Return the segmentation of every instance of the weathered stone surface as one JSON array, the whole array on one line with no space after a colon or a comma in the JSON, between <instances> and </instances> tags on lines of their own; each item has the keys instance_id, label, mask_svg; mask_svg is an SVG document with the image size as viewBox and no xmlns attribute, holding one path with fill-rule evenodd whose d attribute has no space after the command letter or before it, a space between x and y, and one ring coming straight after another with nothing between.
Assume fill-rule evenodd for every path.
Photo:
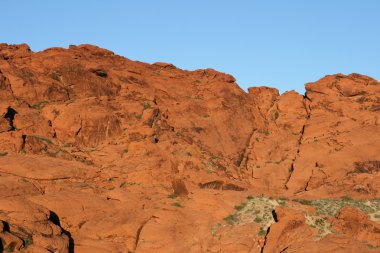
<instances>
[{"instance_id":1,"label":"weathered stone surface","mask_svg":"<svg viewBox=\"0 0 380 253\"><path fill-rule=\"evenodd\" d=\"M304 97L293 90L280 95L277 89L266 87L251 87L247 93L240 89L232 76L210 69L191 71L181 70L171 64L159 62L152 65L133 61L92 45L71 46L67 49L53 48L33 53L27 45L0 44L0 236L2 240L0 249L31 252L142 252L374 252L379 250L379 204L375 199L380 197L380 83L372 78L357 74L327 76L316 82L307 84ZM310 200L342 198L353 198L348 206L321 217L318 208L310 205ZM269 208L261 210L248 210L250 199L268 197ZM275 215L277 220L263 230L262 220L251 218L262 211L267 213L266 220ZM331 224L333 230L321 235L320 229L312 223Z\"/></svg>"}]
</instances>

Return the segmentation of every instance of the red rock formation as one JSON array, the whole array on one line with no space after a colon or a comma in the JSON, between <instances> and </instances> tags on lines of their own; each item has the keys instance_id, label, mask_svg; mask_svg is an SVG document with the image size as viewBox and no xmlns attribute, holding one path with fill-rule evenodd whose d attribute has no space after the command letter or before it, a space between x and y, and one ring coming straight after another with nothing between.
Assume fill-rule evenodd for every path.
<instances>
[{"instance_id":1,"label":"red rock formation","mask_svg":"<svg viewBox=\"0 0 380 253\"><path fill-rule=\"evenodd\" d=\"M31 252L149 252L375 252L380 244L378 236L380 212L374 199L379 198L380 166L380 83L371 78L357 74L327 76L314 83L307 84L305 97L292 91L279 95L278 90L266 87L251 87L247 93L240 89L232 76L211 69L186 71L167 63L146 64L129 60L104 49L89 45L71 46L67 49L53 48L34 53L25 45L0 44L0 218L1 247L5 250L25 250ZM310 210L290 201L275 209L278 220L264 234L257 221L239 222L233 212L256 212L239 206L249 194L302 199L337 199L347 195L355 200L369 200L372 222L355 209L343 208L337 217L322 218L331 223L334 232L318 239L318 231L309 224L303 210ZM358 208L366 209L364 202Z\"/></svg>"}]
</instances>

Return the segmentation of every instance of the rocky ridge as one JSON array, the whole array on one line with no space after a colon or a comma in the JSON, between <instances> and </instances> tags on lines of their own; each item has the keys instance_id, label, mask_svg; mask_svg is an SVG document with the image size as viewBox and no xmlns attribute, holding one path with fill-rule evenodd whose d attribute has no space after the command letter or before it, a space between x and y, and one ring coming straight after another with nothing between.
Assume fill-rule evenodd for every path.
<instances>
[{"instance_id":1,"label":"rocky ridge","mask_svg":"<svg viewBox=\"0 0 380 253\"><path fill-rule=\"evenodd\" d=\"M306 84L305 96L292 91L280 95L277 89L266 87L251 87L247 93L240 89L232 76L211 69L186 71L167 63L149 64L133 61L92 45L71 46L67 49L53 48L33 53L27 45L0 45L0 252L273 252L378 252L380 245L380 126L380 83L372 78L357 74L327 76L316 82Z\"/></svg>"}]
</instances>

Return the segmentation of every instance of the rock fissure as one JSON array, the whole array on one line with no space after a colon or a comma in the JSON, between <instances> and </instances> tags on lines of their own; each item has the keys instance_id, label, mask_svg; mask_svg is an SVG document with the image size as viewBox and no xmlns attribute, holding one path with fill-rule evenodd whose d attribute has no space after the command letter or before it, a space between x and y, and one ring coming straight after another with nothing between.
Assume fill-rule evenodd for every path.
<instances>
[{"instance_id":1,"label":"rock fissure","mask_svg":"<svg viewBox=\"0 0 380 253\"><path fill-rule=\"evenodd\" d=\"M83 124L83 120L81 118L80 121L80 126L78 130L76 131L75 136L78 136L80 133L82 129Z\"/></svg>"},{"instance_id":2,"label":"rock fissure","mask_svg":"<svg viewBox=\"0 0 380 253\"><path fill-rule=\"evenodd\" d=\"M270 232L270 230L271 226L270 225L267 229L266 233L264 237L264 241L262 246L261 247L260 253L264 253L265 247L267 243L267 239Z\"/></svg>"},{"instance_id":3,"label":"rock fissure","mask_svg":"<svg viewBox=\"0 0 380 253\"><path fill-rule=\"evenodd\" d=\"M5 171L2 171L0 167L0 173L1 173L18 177L26 179L36 180L37 181L52 181L69 180L75 180L80 179L80 177L74 178L76 177L67 177L65 176L52 178L48 179L46 178L42 178L27 176L23 176L13 173Z\"/></svg>"},{"instance_id":4,"label":"rock fissure","mask_svg":"<svg viewBox=\"0 0 380 253\"><path fill-rule=\"evenodd\" d=\"M149 127L152 128L154 127L152 126L154 126L156 122L159 117L160 112L159 108L155 108L153 111L152 117L151 118L148 123Z\"/></svg>"},{"instance_id":5,"label":"rock fissure","mask_svg":"<svg viewBox=\"0 0 380 253\"><path fill-rule=\"evenodd\" d=\"M75 242L75 252L119 252L127 249L131 252L251 252L310 252L316 248L326 253L338 248L337 252L367 252L369 245L377 248L378 212L379 178L378 167L380 144L378 132L378 107L380 83L372 78L360 75L331 75L307 84L304 96L290 90L280 95L277 89L266 87L251 87L246 93L227 75L211 69L186 71L165 63L151 65L127 59L95 46L85 45L49 49L36 53L31 52L27 45L0 44L0 54L12 62L0 61L1 68L4 74L0 74L0 167L0 177L0 219L9 222L12 234L4 231L4 225L0 224L3 251L14 250L69 253L69 237ZM309 223L324 231L331 222L332 235L325 239L315 240L316 230ZM147 219L154 213L160 214L160 220ZM352 210L339 210L345 204L352 205ZM311 206L318 210L314 213L304 214ZM333 231L339 231L339 241ZM62 232L60 225L71 234Z\"/></svg>"},{"instance_id":6,"label":"rock fissure","mask_svg":"<svg viewBox=\"0 0 380 253\"><path fill-rule=\"evenodd\" d=\"M305 121L301 129L300 135L298 141L297 149L296 153L293 158L290 166L288 175L284 185L284 187L287 191L288 189L288 184L291 179L295 168L294 165L300 153L301 148L303 139L304 137L306 126L307 125L309 120L310 120L311 115L311 111L305 101L305 98L303 101L304 110L306 111L306 116Z\"/></svg>"},{"instance_id":7,"label":"rock fissure","mask_svg":"<svg viewBox=\"0 0 380 253\"><path fill-rule=\"evenodd\" d=\"M21 145L20 150L22 153L25 153L25 149L26 141L27 136L24 134L22 136L22 141Z\"/></svg>"},{"instance_id":8,"label":"rock fissure","mask_svg":"<svg viewBox=\"0 0 380 253\"><path fill-rule=\"evenodd\" d=\"M71 98L69 88L64 87L66 88L65 89L67 97L67 101L71 101Z\"/></svg>"},{"instance_id":9,"label":"rock fissure","mask_svg":"<svg viewBox=\"0 0 380 253\"><path fill-rule=\"evenodd\" d=\"M240 155L237 161L236 165L239 167L241 167L243 161L248 158L246 154L247 151L250 145L251 141L252 138L254 134L257 129L256 128L252 130L248 137L245 145L243 149L240 153Z\"/></svg>"},{"instance_id":10,"label":"rock fissure","mask_svg":"<svg viewBox=\"0 0 380 253\"><path fill-rule=\"evenodd\" d=\"M313 175L312 174L307 181L303 190L303 191L307 191L308 186L310 181L311 181ZM313 174L313 172L311 173Z\"/></svg>"},{"instance_id":11,"label":"rock fissure","mask_svg":"<svg viewBox=\"0 0 380 253\"><path fill-rule=\"evenodd\" d=\"M138 229L136 233L136 238L134 247L134 251L132 252L135 252L138 246L140 240L140 236L143 229L148 222L153 218L155 217L153 216L151 216L151 217L143 222Z\"/></svg>"},{"instance_id":12,"label":"rock fissure","mask_svg":"<svg viewBox=\"0 0 380 253\"><path fill-rule=\"evenodd\" d=\"M5 91L8 87L10 94L11 92L11 97L14 99L15 98L13 88L12 90L12 85L9 79L8 77L7 79L7 75L6 77L1 70L0 68L0 78L3 78L1 79L3 80L0 79L0 88L5 88Z\"/></svg>"}]
</instances>

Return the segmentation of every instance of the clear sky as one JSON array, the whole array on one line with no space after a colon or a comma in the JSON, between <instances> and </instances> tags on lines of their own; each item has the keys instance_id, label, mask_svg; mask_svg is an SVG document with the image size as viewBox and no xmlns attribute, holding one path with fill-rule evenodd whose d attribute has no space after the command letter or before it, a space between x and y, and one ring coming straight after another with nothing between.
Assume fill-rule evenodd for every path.
<instances>
[{"instance_id":1,"label":"clear sky","mask_svg":"<svg viewBox=\"0 0 380 253\"><path fill-rule=\"evenodd\" d=\"M304 94L304 84L318 79L328 74L341 73L347 74L353 72L369 75L380 81L380 0L204 0L126 0L122 1L74 0L48 1L10 0L1 2L0 27L0 41L11 44L28 43L33 51L38 51L55 46L66 47L71 44L94 44L111 50L130 59L152 63L158 61L170 62L180 68L187 69L213 68L220 71L232 74L243 89L252 86L268 86L277 87L281 92L294 89Z\"/></svg>"}]
</instances>

